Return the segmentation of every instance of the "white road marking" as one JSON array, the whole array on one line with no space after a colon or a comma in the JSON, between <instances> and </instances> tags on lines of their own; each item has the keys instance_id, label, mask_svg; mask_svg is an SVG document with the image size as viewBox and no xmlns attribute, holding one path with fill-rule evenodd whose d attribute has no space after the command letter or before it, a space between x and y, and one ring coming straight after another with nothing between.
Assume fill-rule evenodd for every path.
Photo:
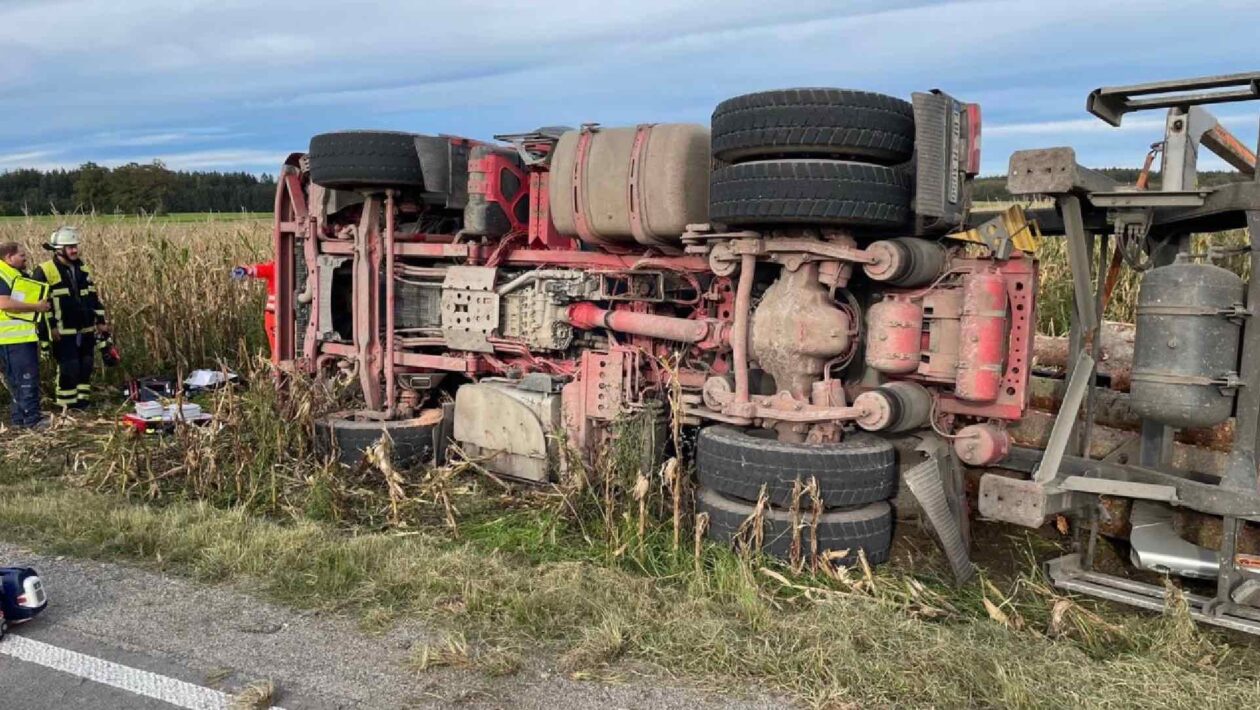
<instances>
[{"instance_id":1,"label":"white road marking","mask_svg":"<svg viewBox=\"0 0 1260 710\"><path fill-rule=\"evenodd\" d=\"M228 694L191 683L130 667L19 636L8 634L0 642L0 654L89 680L137 695L154 699L188 710L229 710L234 699ZM274 706L271 710L283 710Z\"/></svg>"}]
</instances>

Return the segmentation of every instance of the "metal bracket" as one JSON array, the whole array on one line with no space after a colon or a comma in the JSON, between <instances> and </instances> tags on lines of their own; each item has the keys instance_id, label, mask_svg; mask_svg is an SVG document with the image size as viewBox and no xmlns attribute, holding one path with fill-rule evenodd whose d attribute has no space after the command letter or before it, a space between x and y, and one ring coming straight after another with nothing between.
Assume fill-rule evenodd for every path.
<instances>
[{"instance_id":1,"label":"metal bracket","mask_svg":"<svg viewBox=\"0 0 1260 710\"><path fill-rule=\"evenodd\" d=\"M1034 479L1042 483L1047 483L1056 479L1059 475L1059 469L1067 448L1077 416L1086 394L1087 389L1094 377L1095 361L1088 353L1081 352L1072 371L1072 375L1046 445L1045 454L1040 464L1034 471Z\"/></svg>"},{"instance_id":2,"label":"metal bracket","mask_svg":"<svg viewBox=\"0 0 1260 710\"><path fill-rule=\"evenodd\" d=\"M1074 553L1051 561L1045 565L1047 575L1056 587L1161 613L1166 610L1165 589L1161 586L1153 585L1087 570L1082 567L1079 554ZM1217 608L1218 613L1212 613L1213 598L1187 593L1185 597L1190 617L1198 621L1252 634L1260 634L1260 616L1253 618L1242 608Z\"/></svg>"},{"instance_id":3,"label":"metal bracket","mask_svg":"<svg viewBox=\"0 0 1260 710\"><path fill-rule=\"evenodd\" d=\"M1095 89L1088 97L1086 110L1113 126L1120 126L1123 116L1132 111L1226 102L1245 101L1260 98L1260 72L1224 75ZM1228 91L1202 91L1238 87ZM1147 95L1152 98L1134 98Z\"/></svg>"},{"instance_id":4,"label":"metal bracket","mask_svg":"<svg viewBox=\"0 0 1260 710\"><path fill-rule=\"evenodd\" d=\"M981 477L979 489L979 512L982 518L1012 523L1032 528L1042 527L1050 516L1077 507L1071 492L1058 488L1049 488L1036 481L1009 477L989 473Z\"/></svg>"}]
</instances>

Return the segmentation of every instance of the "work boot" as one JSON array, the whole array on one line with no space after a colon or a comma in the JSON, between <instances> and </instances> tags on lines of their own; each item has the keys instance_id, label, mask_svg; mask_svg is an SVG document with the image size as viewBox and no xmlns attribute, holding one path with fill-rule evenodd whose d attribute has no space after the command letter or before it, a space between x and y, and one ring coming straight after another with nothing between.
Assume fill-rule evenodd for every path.
<instances>
[{"instance_id":1,"label":"work boot","mask_svg":"<svg viewBox=\"0 0 1260 710\"><path fill-rule=\"evenodd\" d=\"M36 423L30 426L30 429L37 431L44 431L50 429L53 423L53 419L51 416L45 415Z\"/></svg>"}]
</instances>

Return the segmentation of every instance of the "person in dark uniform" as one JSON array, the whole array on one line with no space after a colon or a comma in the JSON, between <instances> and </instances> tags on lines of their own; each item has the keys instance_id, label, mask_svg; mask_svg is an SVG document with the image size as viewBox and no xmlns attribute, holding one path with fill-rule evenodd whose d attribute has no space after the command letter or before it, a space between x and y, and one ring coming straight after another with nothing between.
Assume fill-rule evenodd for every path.
<instances>
[{"instance_id":1,"label":"person in dark uniform","mask_svg":"<svg viewBox=\"0 0 1260 710\"><path fill-rule=\"evenodd\" d=\"M80 259L79 238L76 228L63 226L52 233L45 248L53 253L53 259L40 264L33 277L49 284L52 310L48 317L52 352L58 366L55 403L68 409L85 409L90 401L91 388L90 381L94 366L97 336L106 337L110 331L105 312L90 270Z\"/></svg>"}]
</instances>

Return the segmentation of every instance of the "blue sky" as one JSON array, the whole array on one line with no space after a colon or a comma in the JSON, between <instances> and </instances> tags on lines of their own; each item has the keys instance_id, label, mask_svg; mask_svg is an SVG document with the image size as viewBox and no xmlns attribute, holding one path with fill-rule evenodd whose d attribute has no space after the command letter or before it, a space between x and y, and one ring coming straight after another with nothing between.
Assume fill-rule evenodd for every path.
<instances>
[{"instance_id":1,"label":"blue sky","mask_svg":"<svg viewBox=\"0 0 1260 710\"><path fill-rule=\"evenodd\" d=\"M1022 148L1073 145L1084 164L1138 166L1149 144L1161 136L1162 117L1154 113L1130 116L1122 129L1112 129L1084 113L1085 95L1097 86L1260 69L1254 34L1260 23L1260 1L1169 2L1104 0L929 2L907 0L666 2L662 0L541 1L485 0L411 2L183 0L0 0L0 169L161 160L174 168L273 172L285 154L304 149L311 134L344 128L380 128L483 137L549 125L683 121L706 123L714 104L729 96L773 87L830 86L875 90L908 98L910 91L938 88L982 105L984 114L983 167L985 174L1002 173L1011 152ZM1255 144L1260 103L1223 106L1217 113L1247 144Z\"/></svg>"}]
</instances>

